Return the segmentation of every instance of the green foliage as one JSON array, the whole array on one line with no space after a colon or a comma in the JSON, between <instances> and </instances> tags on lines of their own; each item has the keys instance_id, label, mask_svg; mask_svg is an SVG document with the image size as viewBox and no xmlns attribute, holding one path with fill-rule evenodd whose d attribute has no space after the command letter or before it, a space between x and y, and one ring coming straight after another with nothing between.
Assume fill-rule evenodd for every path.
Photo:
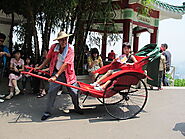
<instances>
[{"instance_id":1,"label":"green foliage","mask_svg":"<svg viewBox=\"0 0 185 139\"><path fill-rule=\"evenodd\" d=\"M141 4L145 6L144 7L140 7L138 13L139 14L146 16L149 16L150 13L152 8L153 8L152 4L154 0L141 0Z\"/></svg>"},{"instance_id":2,"label":"green foliage","mask_svg":"<svg viewBox=\"0 0 185 139\"><path fill-rule=\"evenodd\" d=\"M170 85L172 85L173 80L174 80L171 74L167 73L166 74L165 76L169 79L168 80Z\"/></svg>"},{"instance_id":3,"label":"green foliage","mask_svg":"<svg viewBox=\"0 0 185 139\"><path fill-rule=\"evenodd\" d=\"M67 33L75 34L68 39L71 43L75 38L75 45L79 46L75 48L76 57L77 61L81 61L83 55L83 51L85 46L88 33L88 31L92 28L93 24L97 22L101 22L100 28L105 32L117 32L118 28L114 23L115 13L114 9L119 9L118 5L112 4L112 0L105 0L107 1L99 0L17 0L1 0L0 5L0 10L3 10L6 14L12 13L16 13L22 15L27 21L18 26L16 33L18 34L18 38L24 43L24 50L31 51L28 55L33 55L38 61L40 56L39 51L38 32L41 32L42 36L42 50L48 48L50 36L51 32L58 28L67 32ZM143 13L147 13L150 9L149 5L152 0L142 0L142 4L148 7L143 9ZM109 37L113 40L117 40L119 37L119 35L113 35Z\"/></svg>"},{"instance_id":4,"label":"green foliage","mask_svg":"<svg viewBox=\"0 0 185 139\"><path fill-rule=\"evenodd\" d=\"M174 84L174 86L178 86L185 87L185 79L175 79Z\"/></svg>"}]
</instances>

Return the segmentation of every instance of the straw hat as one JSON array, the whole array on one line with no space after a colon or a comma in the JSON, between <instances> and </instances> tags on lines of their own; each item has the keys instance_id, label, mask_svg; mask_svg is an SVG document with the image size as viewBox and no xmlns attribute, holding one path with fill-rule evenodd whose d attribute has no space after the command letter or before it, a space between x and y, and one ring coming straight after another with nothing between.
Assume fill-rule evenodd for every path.
<instances>
[{"instance_id":1,"label":"straw hat","mask_svg":"<svg viewBox=\"0 0 185 139\"><path fill-rule=\"evenodd\" d=\"M54 41L64 38L71 36L73 34L67 34L63 31L59 32L56 39L54 39Z\"/></svg>"}]
</instances>

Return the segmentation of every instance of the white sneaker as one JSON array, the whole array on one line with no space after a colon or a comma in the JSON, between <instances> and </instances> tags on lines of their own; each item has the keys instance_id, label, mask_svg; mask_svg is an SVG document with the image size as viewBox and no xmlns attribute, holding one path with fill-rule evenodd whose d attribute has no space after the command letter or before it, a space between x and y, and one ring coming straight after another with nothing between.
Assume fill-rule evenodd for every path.
<instances>
[{"instance_id":1,"label":"white sneaker","mask_svg":"<svg viewBox=\"0 0 185 139\"><path fill-rule=\"evenodd\" d=\"M62 93L62 91L59 91L57 94L57 96L60 96Z\"/></svg>"},{"instance_id":2,"label":"white sneaker","mask_svg":"<svg viewBox=\"0 0 185 139\"><path fill-rule=\"evenodd\" d=\"M0 103L3 103L5 101L2 99L0 99Z\"/></svg>"},{"instance_id":3,"label":"white sneaker","mask_svg":"<svg viewBox=\"0 0 185 139\"><path fill-rule=\"evenodd\" d=\"M6 99L11 99L13 96L13 92L9 92L11 93L9 95L4 98Z\"/></svg>"},{"instance_id":4,"label":"white sneaker","mask_svg":"<svg viewBox=\"0 0 185 139\"><path fill-rule=\"evenodd\" d=\"M15 95L18 95L20 92L19 88L15 88Z\"/></svg>"},{"instance_id":5,"label":"white sneaker","mask_svg":"<svg viewBox=\"0 0 185 139\"><path fill-rule=\"evenodd\" d=\"M103 91L104 89L100 86L96 87L93 88L99 91Z\"/></svg>"},{"instance_id":6,"label":"white sneaker","mask_svg":"<svg viewBox=\"0 0 185 139\"><path fill-rule=\"evenodd\" d=\"M6 96L1 94L0 93L0 98L4 98Z\"/></svg>"},{"instance_id":7,"label":"white sneaker","mask_svg":"<svg viewBox=\"0 0 185 139\"><path fill-rule=\"evenodd\" d=\"M89 85L96 87L101 85L98 84L98 83L95 82Z\"/></svg>"}]
</instances>

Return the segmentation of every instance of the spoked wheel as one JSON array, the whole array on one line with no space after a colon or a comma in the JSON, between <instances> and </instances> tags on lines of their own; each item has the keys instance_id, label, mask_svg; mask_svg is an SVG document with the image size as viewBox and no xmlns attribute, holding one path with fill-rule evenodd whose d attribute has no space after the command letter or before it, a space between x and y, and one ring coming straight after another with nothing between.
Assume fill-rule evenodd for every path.
<instances>
[{"instance_id":1,"label":"spoked wheel","mask_svg":"<svg viewBox=\"0 0 185 139\"><path fill-rule=\"evenodd\" d=\"M124 97L118 93L113 96L109 98L97 98L100 103L108 105L112 105L116 104L120 102L124 99ZM106 101L102 100L105 99L106 99ZM105 89L105 91L106 91L106 90Z\"/></svg>"},{"instance_id":2,"label":"spoked wheel","mask_svg":"<svg viewBox=\"0 0 185 139\"><path fill-rule=\"evenodd\" d=\"M136 76L131 74L124 74L117 77L110 83L112 83L119 78L120 78L123 80L122 84L114 85L113 88L115 91L117 86L117 94L109 98L106 98L106 94L108 90L108 86L106 89L104 93L103 103L108 114L114 118L121 120L123 120L135 117L139 112L141 112L145 105L147 100L148 94L148 92L145 83L140 79ZM138 88L136 84L139 80L141 83L141 88Z\"/></svg>"}]
</instances>

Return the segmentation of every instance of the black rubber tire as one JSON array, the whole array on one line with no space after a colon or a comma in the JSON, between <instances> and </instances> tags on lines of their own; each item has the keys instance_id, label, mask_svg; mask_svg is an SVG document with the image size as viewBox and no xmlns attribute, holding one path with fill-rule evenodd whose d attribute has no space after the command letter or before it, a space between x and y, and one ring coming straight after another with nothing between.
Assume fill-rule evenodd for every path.
<instances>
[{"instance_id":1,"label":"black rubber tire","mask_svg":"<svg viewBox=\"0 0 185 139\"><path fill-rule=\"evenodd\" d=\"M113 96L109 98L107 98L103 97L103 103L106 110L109 115L114 118L120 120L124 120L129 119L135 117L138 113L142 111L147 101L148 95L148 93L146 85L143 80L139 79L136 75L130 74L123 74L116 77L114 78L111 83L118 78L125 76L129 76L136 78L140 81L142 85L141 89L135 87L135 85L130 85L129 89L123 90L117 93L116 95L119 95L123 97L123 99L117 98ZM109 99L117 99L112 103L108 103ZM104 92L104 96L106 95L106 91L108 87L107 87ZM139 104L137 105L140 101L142 101L140 105ZM134 108L134 110L131 109ZM142 100L139 99L141 98ZM136 99L138 100L133 100ZM129 77L125 77L127 78ZM130 105L131 104L133 105Z\"/></svg>"}]
</instances>

